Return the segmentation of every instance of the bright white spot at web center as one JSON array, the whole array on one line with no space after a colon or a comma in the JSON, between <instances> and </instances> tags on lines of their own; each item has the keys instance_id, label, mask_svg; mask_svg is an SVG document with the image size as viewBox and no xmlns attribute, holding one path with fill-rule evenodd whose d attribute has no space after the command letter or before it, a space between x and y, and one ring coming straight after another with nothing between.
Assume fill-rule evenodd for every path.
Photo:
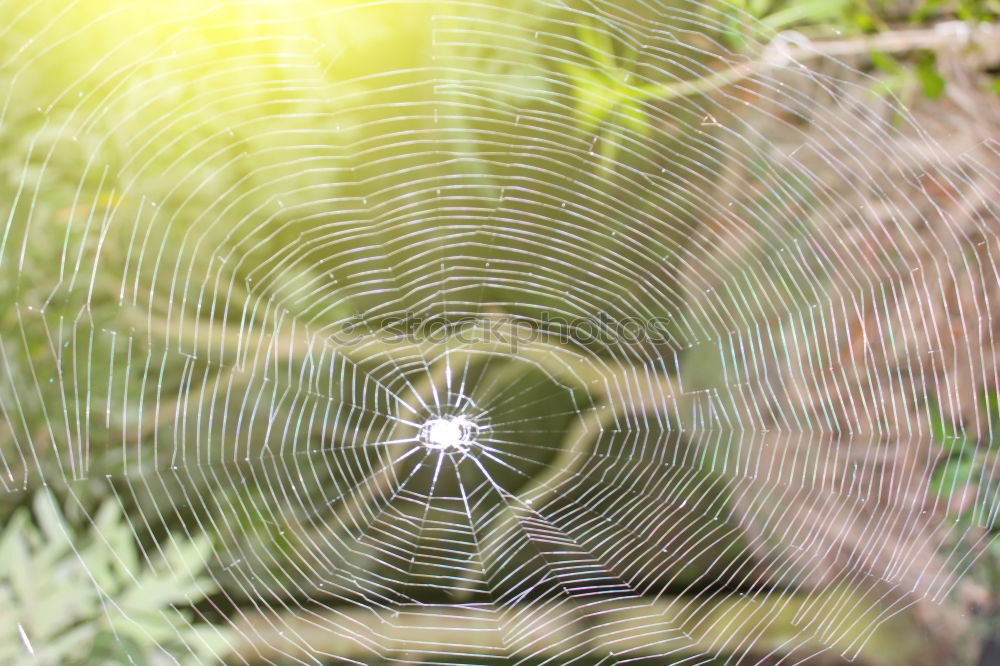
<instances>
[{"instance_id":1,"label":"bright white spot at web center","mask_svg":"<svg viewBox=\"0 0 1000 666\"><path fill-rule=\"evenodd\" d=\"M440 420L431 424L428 430L428 445L435 447L442 448L457 447L462 440L462 432L460 427L455 422L451 421Z\"/></svg>"},{"instance_id":2,"label":"bright white spot at web center","mask_svg":"<svg viewBox=\"0 0 1000 666\"><path fill-rule=\"evenodd\" d=\"M454 418L433 418L424 423L420 430L420 441L425 447L442 451L466 451L473 443L474 437L478 429L474 423L462 417Z\"/></svg>"}]
</instances>

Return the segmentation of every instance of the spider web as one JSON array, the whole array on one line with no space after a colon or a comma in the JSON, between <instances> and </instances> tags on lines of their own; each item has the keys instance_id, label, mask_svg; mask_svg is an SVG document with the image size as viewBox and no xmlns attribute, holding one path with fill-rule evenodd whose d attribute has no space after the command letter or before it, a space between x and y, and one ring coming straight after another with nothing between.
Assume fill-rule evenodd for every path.
<instances>
[{"instance_id":1,"label":"spider web","mask_svg":"<svg viewBox=\"0 0 1000 666\"><path fill-rule=\"evenodd\" d=\"M995 386L996 143L972 144L960 155L943 149L848 63L821 56L802 35L775 35L729 6L698 3L340 3L242 1L147 4L34 0L2 3L3 187L0 480L8 494L51 485L92 515L97 497L114 497L148 560L169 534L209 534L214 546L205 563L220 591L185 617L218 623L230 638L219 659L275 663L618 664L801 662L824 651L854 659L883 625L920 599L940 603L959 585L1000 511L990 465L966 465L936 493L940 423L959 423L989 442L996 427L977 406L982 390ZM185 663L199 650L163 648L166 659ZM974 546L955 546L954 533L980 534Z\"/></svg>"}]
</instances>

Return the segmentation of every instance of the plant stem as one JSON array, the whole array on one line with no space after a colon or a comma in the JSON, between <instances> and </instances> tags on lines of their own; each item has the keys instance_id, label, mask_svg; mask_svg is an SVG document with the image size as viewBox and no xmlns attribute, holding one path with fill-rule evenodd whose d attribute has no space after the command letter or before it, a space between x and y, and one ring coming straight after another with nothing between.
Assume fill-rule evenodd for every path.
<instances>
[{"instance_id":1,"label":"plant stem","mask_svg":"<svg viewBox=\"0 0 1000 666\"><path fill-rule=\"evenodd\" d=\"M900 53L917 50L938 50L976 45L987 50L986 59L991 62L1000 59L1000 24L981 24L975 25L960 21L947 21L928 28L897 30L847 39L824 40L812 42L800 34L792 32L779 33L765 48L760 58L718 70L699 78L637 87L637 93L644 99L667 100L708 93L772 69L817 58L859 55L876 51L888 53Z\"/></svg>"}]
</instances>

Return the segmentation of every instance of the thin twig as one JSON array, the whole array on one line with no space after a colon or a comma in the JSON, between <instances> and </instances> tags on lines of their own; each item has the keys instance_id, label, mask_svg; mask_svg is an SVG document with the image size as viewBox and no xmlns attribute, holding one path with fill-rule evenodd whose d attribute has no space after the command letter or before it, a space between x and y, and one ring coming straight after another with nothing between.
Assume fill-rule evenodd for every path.
<instances>
[{"instance_id":1,"label":"thin twig","mask_svg":"<svg viewBox=\"0 0 1000 666\"><path fill-rule=\"evenodd\" d=\"M849 39L811 41L800 33L792 31L779 33L766 47L758 59L746 61L725 69L721 69L696 79L637 87L638 93L645 99L667 100L707 93L775 68L786 67L790 64L823 57L840 57L865 54L870 52L901 53L917 50L938 50L962 48L972 45L994 50L988 53L988 60L1000 59L1000 24L972 24L960 21L949 21L927 28L890 31L874 35L867 35Z\"/></svg>"}]
</instances>

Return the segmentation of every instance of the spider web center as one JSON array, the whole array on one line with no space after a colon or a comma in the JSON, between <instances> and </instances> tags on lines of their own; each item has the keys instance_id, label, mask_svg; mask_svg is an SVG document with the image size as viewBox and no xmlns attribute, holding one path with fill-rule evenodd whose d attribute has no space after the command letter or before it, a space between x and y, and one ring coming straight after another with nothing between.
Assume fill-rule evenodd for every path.
<instances>
[{"instance_id":1,"label":"spider web center","mask_svg":"<svg viewBox=\"0 0 1000 666\"><path fill-rule=\"evenodd\" d=\"M459 416L450 418L436 417L425 422L421 428L419 439L422 445L430 449L448 452L465 452L474 444L479 428L474 422L464 417Z\"/></svg>"}]
</instances>

